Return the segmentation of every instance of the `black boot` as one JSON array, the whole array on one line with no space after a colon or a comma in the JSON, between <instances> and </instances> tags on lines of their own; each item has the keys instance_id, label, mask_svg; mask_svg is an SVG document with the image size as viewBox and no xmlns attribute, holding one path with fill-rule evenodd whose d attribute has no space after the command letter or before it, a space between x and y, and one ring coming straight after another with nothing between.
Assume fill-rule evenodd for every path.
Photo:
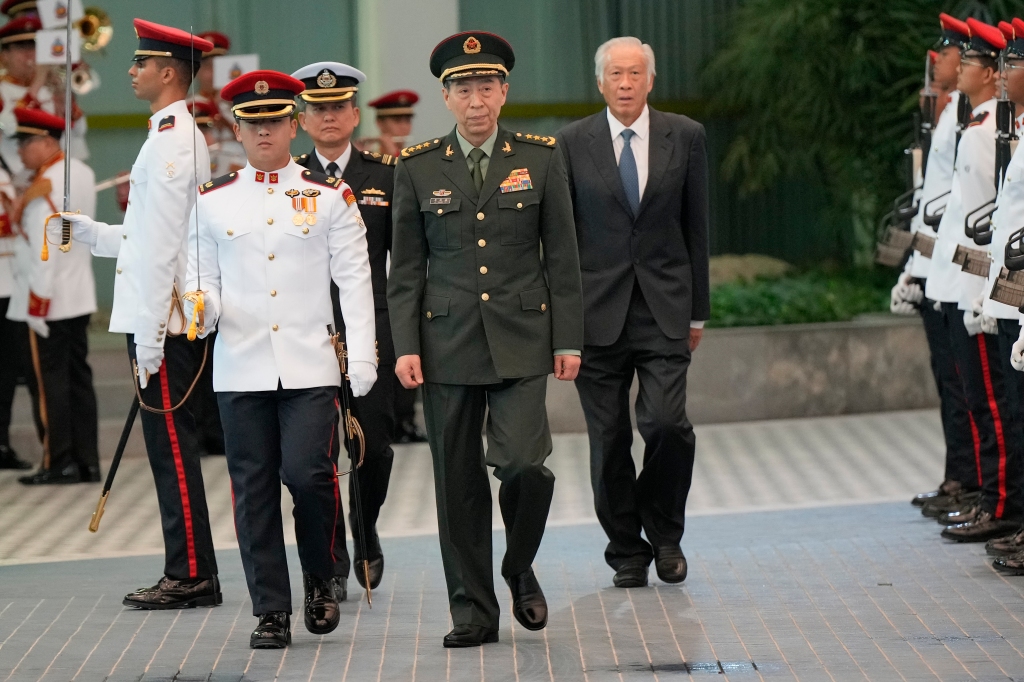
<instances>
[{"instance_id":1,"label":"black boot","mask_svg":"<svg viewBox=\"0 0 1024 682\"><path fill-rule=\"evenodd\" d=\"M259 615L259 624L250 636L250 649L277 649L284 648L291 643L290 620L289 615L284 612L272 612Z\"/></svg>"}]
</instances>

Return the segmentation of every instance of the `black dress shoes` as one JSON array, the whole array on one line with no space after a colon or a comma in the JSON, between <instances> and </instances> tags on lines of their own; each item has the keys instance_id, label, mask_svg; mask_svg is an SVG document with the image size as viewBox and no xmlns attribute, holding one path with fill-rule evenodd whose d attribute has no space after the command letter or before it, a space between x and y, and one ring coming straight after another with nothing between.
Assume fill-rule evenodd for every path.
<instances>
[{"instance_id":1,"label":"black dress shoes","mask_svg":"<svg viewBox=\"0 0 1024 682\"><path fill-rule=\"evenodd\" d=\"M20 458L14 450L7 445L0 445L0 469L15 470L27 470L32 468L32 464Z\"/></svg>"},{"instance_id":2,"label":"black dress shoes","mask_svg":"<svg viewBox=\"0 0 1024 682\"><path fill-rule=\"evenodd\" d=\"M1000 572L1015 576L1024 575L1024 551L1020 551L1010 556L997 557L993 562L993 568Z\"/></svg>"},{"instance_id":3,"label":"black dress shoes","mask_svg":"<svg viewBox=\"0 0 1024 682\"><path fill-rule=\"evenodd\" d=\"M632 563L620 567L616 572L613 578L613 583L616 588L631 588L644 587L648 585L648 566L643 563Z\"/></svg>"},{"instance_id":4,"label":"black dress shoes","mask_svg":"<svg viewBox=\"0 0 1024 682\"><path fill-rule=\"evenodd\" d=\"M950 499L950 497L958 493L962 490L962 486L959 481L946 480L936 490L916 495L911 501L914 506L923 507L925 503L937 504Z\"/></svg>"},{"instance_id":5,"label":"black dress shoes","mask_svg":"<svg viewBox=\"0 0 1024 682\"><path fill-rule=\"evenodd\" d=\"M334 591L333 581L325 581L311 574L303 574L303 582L305 594L304 607L304 621L306 629L311 633L317 635L327 634L335 630L340 621L340 611Z\"/></svg>"},{"instance_id":6,"label":"black dress shoes","mask_svg":"<svg viewBox=\"0 0 1024 682\"><path fill-rule=\"evenodd\" d=\"M79 469L77 465L71 464L59 470L53 469L40 469L35 473L19 477L19 483L26 485L49 485L72 484L81 482Z\"/></svg>"},{"instance_id":7,"label":"black dress shoes","mask_svg":"<svg viewBox=\"0 0 1024 682\"><path fill-rule=\"evenodd\" d=\"M533 631L542 629L546 626L548 613L546 600L532 568L520 574L505 580L510 588L513 600L513 612L516 619L524 628Z\"/></svg>"},{"instance_id":8,"label":"black dress shoes","mask_svg":"<svg viewBox=\"0 0 1024 682\"><path fill-rule=\"evenodd\" d=\"M937 518L939 524L945 526L957 525L974 521L982 511L979 502L967 508L957 511L951 511Z\"/></svg>"},{"instance_id":9,"label":"black dress shoes","mask_svg":"<svg viewBox=\"0 0 1024 682\"><path fill-rule=\"evenodd\" d=\"M101 481L101 472L98 465L79 465L80 481L86 483L96 483Z\"/></svg>"},{"instance_id":10,"label":"black dress shoes","mask_svg":"<svg viewBox=\"0 0 1024 682\"><path fill-rule=\"evenodd\" d=\"M291 643L290 620L289 615L284 612L272 612L259 615L259 624L250 636L250 649L277 649L284 648Z\"/></svg>"},{"instance_id":11,"label":"black dress shoes","mask_svg":"<svg viewBox=\"0 0 1024 682\"><path fill-rule=\"evenodd\" d=\"M922 515L932 518L937 518L947 513L955 511L961 511L969 508L980 502L981 498L980 490L972 492L963 492L952 495L945 500L937 500L925 503L921 510Z\"/></svg>"},{"instance_id":12,"label":"black dress shoes","mask_svg":"<svg viewBox=\"0 0 1024 682\"><path fill-rule=\"evenodd\" d=\"M347 600L347 576L334 576L332 579L335 597L339 603Z\"/></svg>"},{"instance_id":13,"label":"black dress shoes","mask_svg":"<svg viewBox=\"0 0 1024 682\"><path fill-rule=\"evenodd\" d=\"M370 583L370 589L377 589L381 582L382 578L384 563L383 556L368 560L368 564ZM356 580L363 589L366 589L364 571L363 567L364 561L358 558L353 563L353 567Z\"/></svg>"},{"instance_id":14,"label":"black dress shoes","mask_svg":"<svg viewBox=\"0 0 1024 682\"><path fill-rule=\"evenodd\" d=\"M995 556L1008 556L1013 555L1024 549L1024 527L1011 534L996 538L988 541L985 546L987 554Z\"/></svg>"},{"instance_id":15,"label":"black dress shoes","mask_svg":"<svg viewBox=\"0 0 1024 682\"><path fill-rule=\"evenodd\" d=\"M215 606L221 604L223 600L217 576L186 580L177 580L164 576L154 587L143 588L125 596L122 603L126 606L147 610L160 610L192 608L202 606Z\"/></svg>"},{"instance_id":16,"label":"black dress shoes","mask_svg":"<svg viewBox=\"0 0 1024 682\"><path fill-rule=\"evenodd\" d=\"M687 575L687 562L679 546L655 547L655 567L658 578L667 583L679 583L684 581Z\"/></svg>"},{"instance_id":17,"label":"black dress shoes","mask_svg":"<svg viewBox=\"0 0 1024 682\"><path fill-rule=\"evenodd\" d=\"M474 624L455 625L455 627L443 638L443 648L464 648L481 646L483 644L498 642L498 631Z\"/></svg>"},{"instance_id":18,"label":"black dress shoes","mask_svg":"<svg viewBox=\"0 0 1024 682\"><path fill-rule=\"evenodd\" d=\"M943 538L959 542L984 542L988 540L1006 535L1020 527L1019 521L1013 521L1002 519L996 519L989 511L981 511L972 521L965 523L950 526L943 530L941 534Z\"/></svg>"}]
</instances>

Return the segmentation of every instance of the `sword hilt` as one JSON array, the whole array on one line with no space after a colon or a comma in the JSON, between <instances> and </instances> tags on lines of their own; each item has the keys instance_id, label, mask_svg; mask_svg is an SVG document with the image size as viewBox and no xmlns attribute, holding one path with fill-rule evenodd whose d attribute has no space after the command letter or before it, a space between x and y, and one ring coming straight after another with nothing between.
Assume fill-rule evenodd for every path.
<instances>
[{"instance_id":1,"label":"sword hilt","mask_svg":"<svg viewBox=\"0 0 1024 682\"><path fill-rule=\"evenodd\" d=\"M62 217L61 240L59 247L59 251L66 253L71 249L72 231L72 225L70 221Z\"/></svg>"}]
</instances>

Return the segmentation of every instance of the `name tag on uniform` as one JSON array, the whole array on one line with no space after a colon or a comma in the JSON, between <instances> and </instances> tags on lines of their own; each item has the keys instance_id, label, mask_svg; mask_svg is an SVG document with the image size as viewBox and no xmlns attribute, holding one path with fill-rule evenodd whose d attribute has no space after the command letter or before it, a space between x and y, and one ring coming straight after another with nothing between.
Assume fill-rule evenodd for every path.
<instances>
[{"instance_id":1,"label":"name tag on uniform","mask_svg":"<svg viewBox=\"0 0 1024 682\"><path fill-rule=\"evenodd\" d=\"M512 170L507 178L501 182L499 189L501 193L505 193L528 190L532 190L532 182L527 168L521 168Z\"/></svg>"},{"instance_id":2,"label":"name tag on uniform","mask_svg":"<svg viewBox=\"0 0 1024 682\"><path fill-rule=\"evenodd\" d=\"M430 199L430 204L434 205L435 204L450 204L452 198L448 197L435 197Z\"/></svg>"}]
</instances>

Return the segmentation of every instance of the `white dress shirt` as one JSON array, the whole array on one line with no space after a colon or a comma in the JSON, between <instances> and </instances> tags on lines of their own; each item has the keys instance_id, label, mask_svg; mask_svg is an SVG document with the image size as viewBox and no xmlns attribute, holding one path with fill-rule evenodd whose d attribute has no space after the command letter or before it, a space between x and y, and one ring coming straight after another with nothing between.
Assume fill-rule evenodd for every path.
<instances>
[{"instance_id":1,"label":"white dress shirt","mask_svg":"<svg viewBox=\"0 0 1024 682\"><path fill-rule=\"evenodd\" d=\"M334 163L337 163L338 167L338 172L334 175L340 179L350 159L352 151L352 146L350 142L341 155ZM325 171L325 173L328 164L332 162L322 155L318 149L316 149L315 154Z\"/></svg>"},{"instance_id":2,"label":"white dress shirt","mask_svg":"<svg viewBox=\"0 0 1024 682\"><path fill-rule=\"evenodd\" d=\"M939 117L932 136L923 185L918 198L919 210L911 223L911 233L922 231L933 238L936 234L935 229L923 223L925 207L933 215L948 202L948 196L944 199L936 199L951 189L956 143L956 131L957 125L956 112L960 94L957 90L949 96L949 100ZM910 272L911 276L924 279L929 276L931 259L915 251L911 261Z\"/></svg>"},{"instance_id":3,"label":"white dress shirt","mask_svg":"<svg viewBox=\"0 0 1024 682\"><path fill-rule=\"evenodd\" d=\"M639 198L642 200L648 177L650 130L650 122L649 107L645 105L639 117L628 127L635 133L630 142L637 168L639 185ZM616 163L619 163L625 141L621 134L627 127L612 115L610 109L606 109L612 140Z\"/></svg>"},{"instance_id":4,"label":"white dress shirt","mask_svg":"<svg viewBox=\"0 0 1024 682\"><path fill-rule=\"evenodd\" d=\"M993 236L988 248L992 260L989 276L982 290L986 297L983 304L983 313L997 319L1019 320L1020 314L1017 308L993 300L989 297L1005 261L1005 249L1009 236L1021 226L1020 216L1024 213L1024 155L1021 151L1024 147L1018 146L1007 168L1003 182L997 197L996 210L992 217ZM1015 124L1019 131L1024 121L1024 114L1017 117Z\"/></svg>"}]
</instances>

